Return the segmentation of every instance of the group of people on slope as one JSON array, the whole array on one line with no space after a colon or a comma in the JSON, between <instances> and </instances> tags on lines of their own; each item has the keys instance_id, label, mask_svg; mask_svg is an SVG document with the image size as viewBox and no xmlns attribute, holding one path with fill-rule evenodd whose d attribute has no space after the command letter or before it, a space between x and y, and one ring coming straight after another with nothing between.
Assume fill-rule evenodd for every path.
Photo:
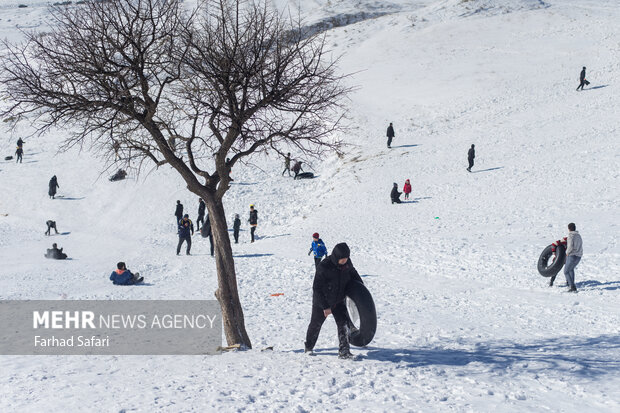
<instances>
[{"instance_id":1,"label":"group of people on slope","mask_svg":"<svg viewBox=\"0 0 620 413\"><path fill-rule=\"evenodd\" d=\"M292 169L291 166L291 161L292 163L290 151L284 158L284 169L281 175L284 176L284 173L288 172L288 176L290 177L291 175L291 170L294 174L294 179L297 179L303 171L302 165L302 161L296 160L294 163Z\"/></svg>"},{"instance_id":2,"label":"group of people on slope","mask_svg":"<svg viewBox=\"0 0 620 413\"><path fill-rule=\"evenodd\" d=\"M184 207L180 200L177 200L175 212L175 220L177 227L177 232L179 239L177 246L177 255L179 255L183 243L186 243L186 255L191 255L191 237L195 234L194 229L194 225L188 214L183 214ZM204 238L209 238L211 256L214 256L214 242L210 219L208 213L205 220L206 205L203 199L199 197L199 202L197 222L197 229ZM250 229L251 243L255 242L256 236L255 232L258 225L258 213L253 203L250 207L248 223L250 224ZM235 214L233 225L233 235L236 245L239 241L239 234L241 226L241 220L239 214Z\"/></svg>"}]
</instances>

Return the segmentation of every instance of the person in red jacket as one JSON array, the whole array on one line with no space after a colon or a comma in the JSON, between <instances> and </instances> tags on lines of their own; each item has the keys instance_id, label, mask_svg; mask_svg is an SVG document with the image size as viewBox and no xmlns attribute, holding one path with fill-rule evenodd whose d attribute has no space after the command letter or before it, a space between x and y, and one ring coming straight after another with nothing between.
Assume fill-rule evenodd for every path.
<instances>
[{"instance_id":1,"label":"person in red jacket","mask_svg":"<svg viewBox=\"0 0 620 413\"><path fill-rule=\"evenodd\" d=\"M409 199L409 195L411 192L411 186L409 178L408 180L407 178L403 188L403 191L405 195L405 200L407 200Z\"/></svg>"}]
</instances>

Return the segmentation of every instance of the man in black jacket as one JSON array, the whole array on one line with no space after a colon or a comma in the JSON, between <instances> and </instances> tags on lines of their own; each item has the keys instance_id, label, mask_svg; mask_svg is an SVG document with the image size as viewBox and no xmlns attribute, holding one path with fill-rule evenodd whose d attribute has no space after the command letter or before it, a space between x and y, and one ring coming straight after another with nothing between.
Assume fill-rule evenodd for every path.
<instances>
[{"instance_id":1,"label":"man in black jacket","mask_svg":"<svg viewBox=\"0 0 620 413\"><path fill-rule=\"evenodd\" d=\"M395 135L392 123L390 123L387 129L387 138L388 136L387 147L390 148L391 148L391 144L392 140L395 136Z\"/></svg>"},{"instance_id":2,"label":"man in black jacket","mask_svg":"<svg viewBox=\"0 0 620 413\"><path fill-rule=\"evenodd\" d=\"M393 187L391 191L391 200L392 204L396 203L400 203L402 202L399 198L402 193L398 191L398 185L397 183L393 183Z\"/></svg>"},{"instance_id":3,"label":"man in black jacket","mask_svg":"<svg viewBox=\"0 0 620 413\"><path fill-rule=\"evenodd\" d=\"M258 217L257 216L257 210L254 209L254 205L252 203L250 206L250 217L248 221L250 223L251 229L250 231L251 235L251 243L253 243L255 239L255 229L256 231Z\"/></svg>"},{"instance_id":4,"label":"man in black jacket","mask_svg":"<svg viewBox=\"0 0 620 413\"><path fill-rule=\"evenodd\" d=\"M586 67L583 67L583 68L580 74L580 84L577 88L576 90L579 91L579 89L583 90L584 85L586 85L590 83L585 79L586 75Z\"/></svg>"},{"instance_id":5,"label":"man in black jacket","mask_svg":"<svg viewBox=\"0 0 620 413\"><path fill-rule=\"evenodd\" d=\"M203 238L209 238L210 246L210 253L213 258L214 254L214 247L212 230L209 216L207 213L207 217L205 222L202 227L200 232Z\"/></svg>"},{"instance_id":6,"label":"man in black jacket","mask_svg":"<svg viewBox=\"0 0 620 413\"><path fill-rule=\"evenodd\" d=\"M197 217L196 226L197 231L199 231L201 227L201 223L204 224L204 218L206 205L202 198L199 198L198 218Z\"/></svg>"},{"instance_id":7,"label":"man in black jacket","mask_svg":"<svg viewBox=\"0 0 620 413\"><path fill-rule=\"evenodd\" d=\"M327 317L332 314L336 320L339 342L339 358L351 358L348 334L349 317L345 304L345 293L347 285L350 281L357 281L363 283L349 258L350 251L346 243L340 243L335 246L330 255L319 264L315 274L313 286L313 302L311 320L307 332L305 344L305 351L311 353L317 341L322 325Z\"/></svg>"},{"instance_id":8,"label":"man in black jacket","mask_svg":"<svg viewBox=\"0 0 620 413\"><path fill-rule=\"evenodd\" d=\"M476 145L472 144L468 152L468 161L469 167L468 165L467 171L471 172L471 168L474 166L475 150L475 146Z\"/></svg>"},{"instance_id":9,"label":"man in black jacket","mask_svg":"<svg viewBox=\"0 0 620 413\"><path fill-rule=\"evenodd\" d=\"M184 208L180 200L177 200L176 208L175 211L174 216L175 214L175 221L177 226L178 226L183 216L183 210Z\"/></svg>"}]
</instances>

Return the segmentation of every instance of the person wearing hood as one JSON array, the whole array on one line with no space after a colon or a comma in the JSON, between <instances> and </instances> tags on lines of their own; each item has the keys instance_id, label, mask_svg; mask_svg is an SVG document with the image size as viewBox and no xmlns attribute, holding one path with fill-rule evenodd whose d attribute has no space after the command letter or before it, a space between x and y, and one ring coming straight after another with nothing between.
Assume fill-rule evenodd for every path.
<instances>
[{"instance_id":1,"label":"person wearing hood","mask_svg":"<svg viewBox=\"0 0 620 413\"><path fill-rule=\"evenodd\" d=\"M145 279L137 273L133 274L130 270L127 269L124 262L118 262L117 265L117 269L111 273L110 278L114 285L133 285L141 282Z\"/></svg>"},{"instance_id":2,"label":"person wearing hood","mask_svg":"<svg viewBox=\"0 0 620 413\"><path fill-rule=\"evenodd\" d=\"M57 181L57 177L55 175L50 179L49 183L49 187L48 194L49 195L51 199L55 199L56 189L59 188L59 185Z\"/></svg>"},{"instance_id":3,"label":"person wearing hood","mask_svg":"<svg viewBox=\"0 0 620 413\"><path fill-rule=\"evenodd\" d=\"M312 236L313 240L308 254L309 255L314 252L315 269L318 269L318 266L321 261L327 254L327 250L325 245L323 241L319 237L319 233L314 233Z\"/></svg>"},{"instance_id":4,"label":"person wearing hood","mask_svg":"<svg viewBox=\"0 0 620 413\"><path fill-rule=\"evenodd\" d=\"M350 260L350 250L346 243L339 243L334 248L331 255L320 262L316 271L313 284L313 298L311 319L307 331L305 345L305 352L312 354L323 323L331 313L334 317L337 327L339 343L339 358L349 358L353 357L350 351L349 340L349 318L345 303L345 293L347 285L350 281L362 282L361 278Z\"/></svg>"},{"instance_id":5,"label":"person wearing hood","mask_svg":"<svg viewBox=\"0 0 620 413\"><path fill-rule=\"evenodd\" d=\"M400 203L402 202L399 198L401 194L402 193L398 191L398 184L394 182L393 187L391 193L391 200L392 204L396 203Z\"/></svg>"},{"instance_id":6,"label":"person wearing hood","mask_svg":"<svg viewBox=\"0 0 620 413\"><path fill-rule=\"evenodd\" d=\"M476 145L472 144L468 152L468 161L469 167L468 165L467 171L471 172L471 168L474 166L475 150L475 146Z\"/></svg>"},{"instance_id":7,"label":"person wearing hood","mask_svg":"<svg viewBox=\"0 0 620 413\"><path fill-rule=\"evenodd\" d=\"M409 178L408 180L407 178L403 188L403 192L405 195L405 200L408 200L409 198L409 194L410 194L412 190L410 182Z\"/></svg>"},{"instance_id":8,"label":"person wearing hood","mask_svg":"<svg viewBox=\"0 0 620 413\"><path fill-rule=\"evenodd\" d=\"M582 244L582 239L579 233L576 229L576 225L573 223L568 223L568 229L569 231L566 244L566 261L564 267L564 274L569 288L568 292L577 292L575 284L575 277L574 270L580 261L583 253Z\"/></svg>"}]
</instances>

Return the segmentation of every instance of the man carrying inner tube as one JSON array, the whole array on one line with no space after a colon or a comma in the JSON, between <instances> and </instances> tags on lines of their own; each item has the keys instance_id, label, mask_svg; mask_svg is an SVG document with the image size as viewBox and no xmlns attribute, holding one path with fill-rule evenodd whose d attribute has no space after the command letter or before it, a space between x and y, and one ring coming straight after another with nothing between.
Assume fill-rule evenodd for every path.
<instances>
[{"instance_id":1,"label":"man carrying inner tube","mask_svg":"<svg viewBox=\"0 0 620 413\"><path fill-rule=\"evenodd\" d=\"M347 359L353 357L350 351L348 335L348 326L349 322L347 310L345 304L345 291L348 283L353 280L363 283L358 273L349 258L350 251L346 243L339 243L332 249L332 254L320 263L316 271L313 286L313 302L311 319L308 327L305 344L305 352L312 354L322 326L328 315L333 315L337 325L339 344L339 358Z\"/></svg>"}]
</instances>

